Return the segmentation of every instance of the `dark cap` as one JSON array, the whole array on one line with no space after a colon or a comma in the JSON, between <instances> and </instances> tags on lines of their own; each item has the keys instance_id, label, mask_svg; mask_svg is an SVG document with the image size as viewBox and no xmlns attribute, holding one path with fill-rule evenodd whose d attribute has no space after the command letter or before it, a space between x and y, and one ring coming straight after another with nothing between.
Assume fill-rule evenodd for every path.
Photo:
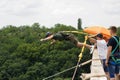
<instances>
[{"instance_id":1,"label":"dark cap","mask_svg":"<svg viewBox=\"0 0 120 80\"><path fill-rule=\"evenodd\" d=\"M53 34L51 32L47 32L45 36L46 37L50 36L51 35Z\"/></svg>"},{"instance_id":2,"label":"dark cap","mask_svg":"<svg viewBox=\"0 0 120 80\"><path fill-rule=\"evenodd\" d=\"M103 35L100 33L96 35L96 37L103 38Z\"/></svg>"}]
</instances>

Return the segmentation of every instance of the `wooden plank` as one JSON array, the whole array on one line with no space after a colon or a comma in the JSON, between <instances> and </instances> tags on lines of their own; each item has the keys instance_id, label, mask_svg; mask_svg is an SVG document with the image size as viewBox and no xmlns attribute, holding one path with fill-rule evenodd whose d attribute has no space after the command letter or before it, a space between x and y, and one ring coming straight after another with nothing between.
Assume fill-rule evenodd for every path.
<instances>
[{"instance_id":1,"label":"wooden plank","mask_svg":"<svg viewBox=\"0 0 120 80\"><path fill-rule=\"evenodd\" d=\"M93 77L95 78L95 77L98 77L101 78L102 80L105 80L103 78L106 78L105 75L98 75L98 74L97 75L96 74L89 73L89 74L83 73L81 74L80 78L82 78L82 80L87 80ZM103 78L101 78L102 76Z\"/></svg>"},{"instance_id":2,"label":"wooden plank","mask_svg":"<svg viewBox=\"0 0 120 80\"><path fill-rule=\"evenodd\" d=\"M105 73L104 71L100 60L96 49L95 48L92 58L93 60L91 66L91 74L94 75L95 74L97 76L91 76L90 80L107 80L107 76L106 78ZM103 75L105 76L100 76Z\"/></svg>"}]
</instances>

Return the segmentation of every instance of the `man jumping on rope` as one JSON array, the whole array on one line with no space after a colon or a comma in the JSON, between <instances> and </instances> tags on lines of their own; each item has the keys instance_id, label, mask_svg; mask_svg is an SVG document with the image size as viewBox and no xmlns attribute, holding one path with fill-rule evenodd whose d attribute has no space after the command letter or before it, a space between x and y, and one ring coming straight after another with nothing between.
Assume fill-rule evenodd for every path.
<instances>
[{"instance_id":1,"label":"man jumping on rope","mask_svg":"<svg viewBox=\"0 0 120 80\"><path fill-rule=\"evenodd\" d=\"M45 38L40 40L41 41L53 40L53 42L50 42L53 44L56 40L61 41L66 40L64 41L69 41L76 45L77 47L81 47L85 45L85 47L89 48L90 50L90 54L93 53L94 47L95 46L93 46L79 42L76 37L72 34L70 34L62 32L58 32L54 34L53 34L49 32L47 32Z\"/></svg>"}]
</instances>

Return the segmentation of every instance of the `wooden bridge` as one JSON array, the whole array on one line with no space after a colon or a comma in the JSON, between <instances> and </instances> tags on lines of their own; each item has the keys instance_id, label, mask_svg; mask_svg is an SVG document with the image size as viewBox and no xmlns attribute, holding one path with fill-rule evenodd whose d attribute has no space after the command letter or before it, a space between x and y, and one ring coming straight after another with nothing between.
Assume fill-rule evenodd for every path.
<instances>
[{"instance_id":1,"label":"wooden bridge","mask_svg":"<svg viewBox=\"0 0 120 80\"><path fill-rule=\"evenodd\" d=\"M47 80L60 74L68 71L77 67L83 66L91 62L92 60L91 67L91 73L87 73L86 75L86 73L82 73L82 75L80 76L82 79L83 80L107 80L107 78L103 69L103 67L100 60L98 55L97 50L94 50L94 52L92 58L92 59L78 65L68 69L62 71L50 76L43 79L43 80ZM73 78L72 80L74 80Z\"/></svg>"},{"instance_id":2,"label":"wooden bridge","mask_svg":"<svg viewBox=\"0 0 120 80\"><path fill-rule=\"evenodd\" d=\"M83 73L81 77L82 79L83 80L88 80L86 79L95 80L107 80L107 78L104 71L100 60L98 55L97 50L94 50L94 52L92 58L91 69L91 73L88 74L84 73L86 74Z\"/></svg>"}]
</instances>

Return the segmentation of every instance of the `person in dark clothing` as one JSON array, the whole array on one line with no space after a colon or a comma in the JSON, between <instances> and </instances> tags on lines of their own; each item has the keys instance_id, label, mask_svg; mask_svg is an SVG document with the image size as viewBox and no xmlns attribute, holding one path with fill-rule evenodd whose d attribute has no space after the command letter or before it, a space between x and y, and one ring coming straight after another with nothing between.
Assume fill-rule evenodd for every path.
<instances>
[{"instance_id":1,"label":"person in dark clothing","mask_svg":"<svg viewBox=\"0 0 120 80\"><path fill-rule=\"evenodd\" d=\"M120 66L119 66L120 65L115 63L115 61L112 59L112 54L115 54L116 52L119 52L119 46L117 46L118 44L116 40L118 40L119 41L119 37L116 35L117 29L115 26L112 26L110 27L110 32L112 36L109 41L109 40L107 45L108 46L108 51L107 52L106 66L108 66L109 69L109 74L110 74L110 80L117 80L118 79L118 74L119 74ZM116 79L115 79L115 75L116 75ZM114 51L115 48L117 49ZM114 52L112 52L113 50ZM116 47L117 47L117 48Z\"/></svg>"},{"instance_id":2,"label":"person in dark clothing","mask_svg":"<svg viewBox=\"0 0 120 80\"><path fill-rule=\"evenodd\" d=\"M79 42L77 38L72 34L67 33L63 32L58 32L54 34L53 34L49 32L48 33L47 31L46 36L45 38L40 40L41 41L45 41L53 39L51 40L54 40L50 43L53 44L56 40L60 41L64 41L63 40L72 42L72 43L78 47L82 47L84 45L88 48L90 49L90 53L92 53L94 49L94 46L93 46Z\"/></svg>"}]
</instances>

